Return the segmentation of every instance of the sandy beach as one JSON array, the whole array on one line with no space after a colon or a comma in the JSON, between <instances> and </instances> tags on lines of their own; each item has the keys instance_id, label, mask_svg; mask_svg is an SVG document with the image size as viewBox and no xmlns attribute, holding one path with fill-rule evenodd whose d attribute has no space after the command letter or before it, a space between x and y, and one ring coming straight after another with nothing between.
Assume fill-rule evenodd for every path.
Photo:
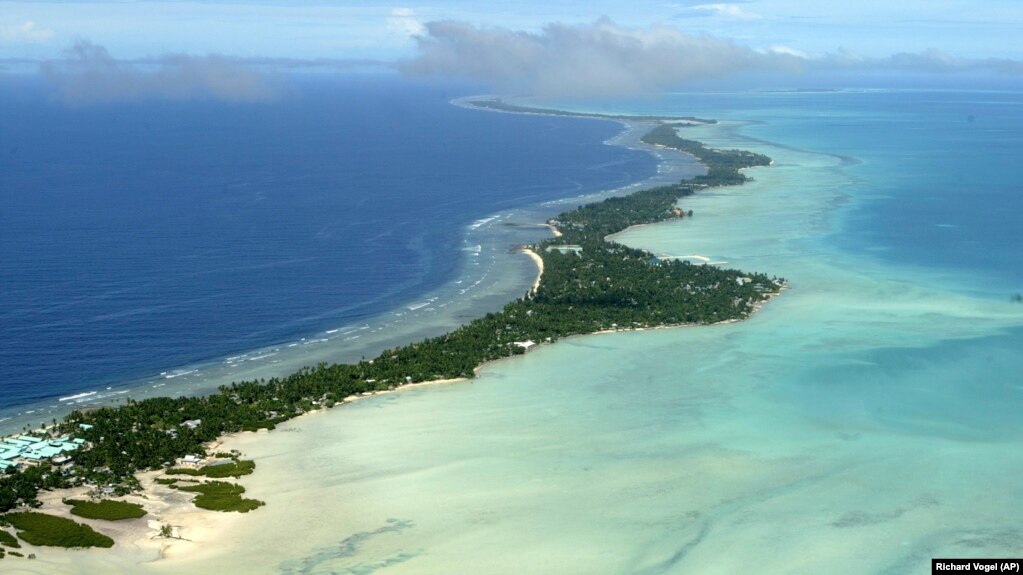
<instances>
[{"instance_id":1,"label":"sandy beach","mask_svg":"<svg viewBox=\"0 0 1023 575\"><path fill-rule=\"evenodd\" d=\"M538 270L537 272L537 276L531 287L530 292L531 294L535 294L541 282L544 269L543 259L537 253L530 249L525 249L521 251L528 256L536 265Z\"/></svg>"}]
</instances>

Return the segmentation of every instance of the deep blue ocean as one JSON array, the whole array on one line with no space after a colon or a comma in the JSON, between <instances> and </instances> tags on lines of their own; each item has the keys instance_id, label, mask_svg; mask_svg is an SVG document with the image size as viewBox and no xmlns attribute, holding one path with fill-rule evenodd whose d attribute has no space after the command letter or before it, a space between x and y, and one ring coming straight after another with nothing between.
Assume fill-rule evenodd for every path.
<instances>
[{"instance_id":1,"label":"deep blue ocean","mask_svg":"<svg viewBox=\"0 0 1023 575\"><path fill-rule=\"evenodd\" d=\"M488 113L452 106L450 99L472 93L472 88L423 85L386 76L297 79L279 99L271 103L147 102L68 108L49 97L48 88L23 77L0 81L0 337L0 409L150 375L355 322L397 307L453 278L464 258L459 246L467 224L500 210L622 185L654 173L657 164L649 155L602 144L621 129L610 122Z\"/></svg>"}]
</instances>

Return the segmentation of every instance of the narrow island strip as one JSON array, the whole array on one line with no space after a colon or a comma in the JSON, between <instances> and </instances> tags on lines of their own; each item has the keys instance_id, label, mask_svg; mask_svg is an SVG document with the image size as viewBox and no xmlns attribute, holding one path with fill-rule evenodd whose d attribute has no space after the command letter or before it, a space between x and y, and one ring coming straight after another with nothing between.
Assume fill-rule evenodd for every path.
<instances>
[{"instance_id":1,"label":"narrow island strip","mask_svg":"<svg viewBox=\"0 0 1023 575\"><path fill-rule=\"evenodd\" d=\"M740 185L749 180L740 170L770 164L769 157L742 150L717 150L678 136L679 124L711 122L694 118L658 118L642 142L690 153L707 167L707 174L581 206L547 220L554 236L523 249L538 266L538 277L526 295L449 333L385 351L373 359L351 364L319 364L276 379L236 382L209 396L129 400L125 405L75 412L39 430L2 440L0 451L7 472L0 480L0 549L8 545L7 555L17 557L17 539L6 529L11 527L26 544L76 547L113 545L106 536L66 518L30 511L39 505L40 491L90 490L100 502L64 499L76 516L129 519L141 511L128 505L105 505L100 501L142 490L137 474L146 471L165 475L153 484L196 494L195 506L234 513L257 510L263 502L242 497L244 487L224 480L253 472L254 463L237 459L239 454L210 454L219 438L230 433L268 429L303 414L330 408L364 396L429 383L473 378L477 370L488 362L525 353L536 346L571 336L611 331L723 323L747 318L786 286L784 279L664 257L617 243L608 238L631 227L691 217L677 205L685 197L707 188ZM476 108L519 113L553 113L487 101L468 103ZM559 115L626 120L640 119L564 112ZM58 456L39 456L57 444L70 446ZM156 536L177 537L171 525L163 525Z\"/></svg>"}]
</instances>

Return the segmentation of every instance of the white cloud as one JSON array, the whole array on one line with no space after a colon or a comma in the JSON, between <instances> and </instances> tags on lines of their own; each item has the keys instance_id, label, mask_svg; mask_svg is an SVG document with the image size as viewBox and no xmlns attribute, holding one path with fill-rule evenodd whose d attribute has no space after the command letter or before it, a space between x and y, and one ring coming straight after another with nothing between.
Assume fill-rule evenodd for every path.
<instances>
[{"instance_id":1,"label":"white cloud","mask_svg":"<svg viewBox=\"0 0 1023 575\"><path fill-rule=\"evenodd\" d=\"M412 37L420 35L424 33L425 29L422 23L416 19L416 15L413 9L409 8L393 8L388 19L388 29L401 35L407 37Z\"/></svg>"},{"instance_id":2,"label":"white cloud","mask_svg":"<svg viewBox=\"0 0 1023 575\"><path fill-rule=\"evenodd\" d=\"M703 15L720 17L743 20L751 20L760 19L759 15L746 11L736 4L730 3L713 3L711 4L701 4L689 7L687 11Z\"/></svg>"},{"instance_id":3,"label":"white cloud","mask_svg":"<svg viewBox=\"0 0 1023 575\"><path fill-rule=\"evenodd\" d=\"M626 28L604 18L592 24L584 25L548 24L538 34L500 28L480 28L464 22L447 21L426 23L426 33L418 38L420 53L415 59L402 63L403 70L412 74L453 76L488 82L501 90L547 96L604 96L654 92L696 81L749 70L798 70L804 61L789 54L759 51L713 36L688 34L672 27Z\"/></svg>"},{"instance_id":4,"label":"white cloud","mask_svg":"<svg viewBox=\"0 0 1023 575\"><path fill-rule=\"evenodd\" d=\"M54 36L54 32L48 29L38 28L34 21L26 21L19 25L15 25L0 27L0 42L7 43L45 43L51 40Z\"/></svg>"},{"instance_id":5,"label":"white cloud","mask_svg":"<svg viewBox=\"0 0 1023 575\"><path fill-rule=\"evenodd\" d=\"M775 45L768 48L766 51L771 53L788 55L803 59L808 59L811 57L805 52L797 49L782 45Z\"/></svg>"},{"instance_id":6,"label":"white cloud","mask_svg":"<svg viewBox=\"0 0 1023 575\"><path fill-rule=\"evenodd\" d=\"M150 60L142 65L114 59L104 47L85 40L80 40L65 52L65 60L48 62L40 66L44 75L57 86L60 98L67 104L76 105L156 99L171 100L211 100L252 102L272 99L275 93L264 76L238 60L219 55L199 56L168 54Z\"/></svg>"},{"instance_id":7,"label":"white cloud","mask_svg":"<svg viewBox=\"0 0 1023 575\"><path fill-rule=\"evenodd\" d=\"M707 34L689 34L669 25L640 28L621 27L605 17L590 25L549 24L536 33L493 27L480 27L461 21L426 22L424 35L418 36L419 56L401 63L401 70L410 74L454 77L487 83L500 92L560 97L620 96L656 92L743 73L785 75L804 72L865 71L897 70L920 73L954 73L975 72L1023 75L1023 61L1008 59L976 59L957 57L935 50L900 53L885 57L868 57L849 51L811 53L781 44L757 49Z\"/></svg>"}]
</instances>

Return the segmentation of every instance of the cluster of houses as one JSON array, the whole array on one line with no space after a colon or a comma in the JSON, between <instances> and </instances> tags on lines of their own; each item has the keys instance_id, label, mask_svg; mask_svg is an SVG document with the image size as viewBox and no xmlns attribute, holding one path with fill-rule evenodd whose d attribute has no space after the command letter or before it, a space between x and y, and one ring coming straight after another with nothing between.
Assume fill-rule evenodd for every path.
<instances>
[{"instance_id":1,"label":"cluster of houses","mask_svg":"<svg viewBox=\"0 0 1023 575\"><path fill-rule=\"evenodd\" d=\"M5 472L9 468L17 468L23 465L34 465L46 460L50 460L57 464L61 464L67 461L67 453L77 450L85 444L85 440L64 435L56 437L41 437L37 435L22 434L4 438L0 442L0 472Z\"/></svg>"}]
</instances>

